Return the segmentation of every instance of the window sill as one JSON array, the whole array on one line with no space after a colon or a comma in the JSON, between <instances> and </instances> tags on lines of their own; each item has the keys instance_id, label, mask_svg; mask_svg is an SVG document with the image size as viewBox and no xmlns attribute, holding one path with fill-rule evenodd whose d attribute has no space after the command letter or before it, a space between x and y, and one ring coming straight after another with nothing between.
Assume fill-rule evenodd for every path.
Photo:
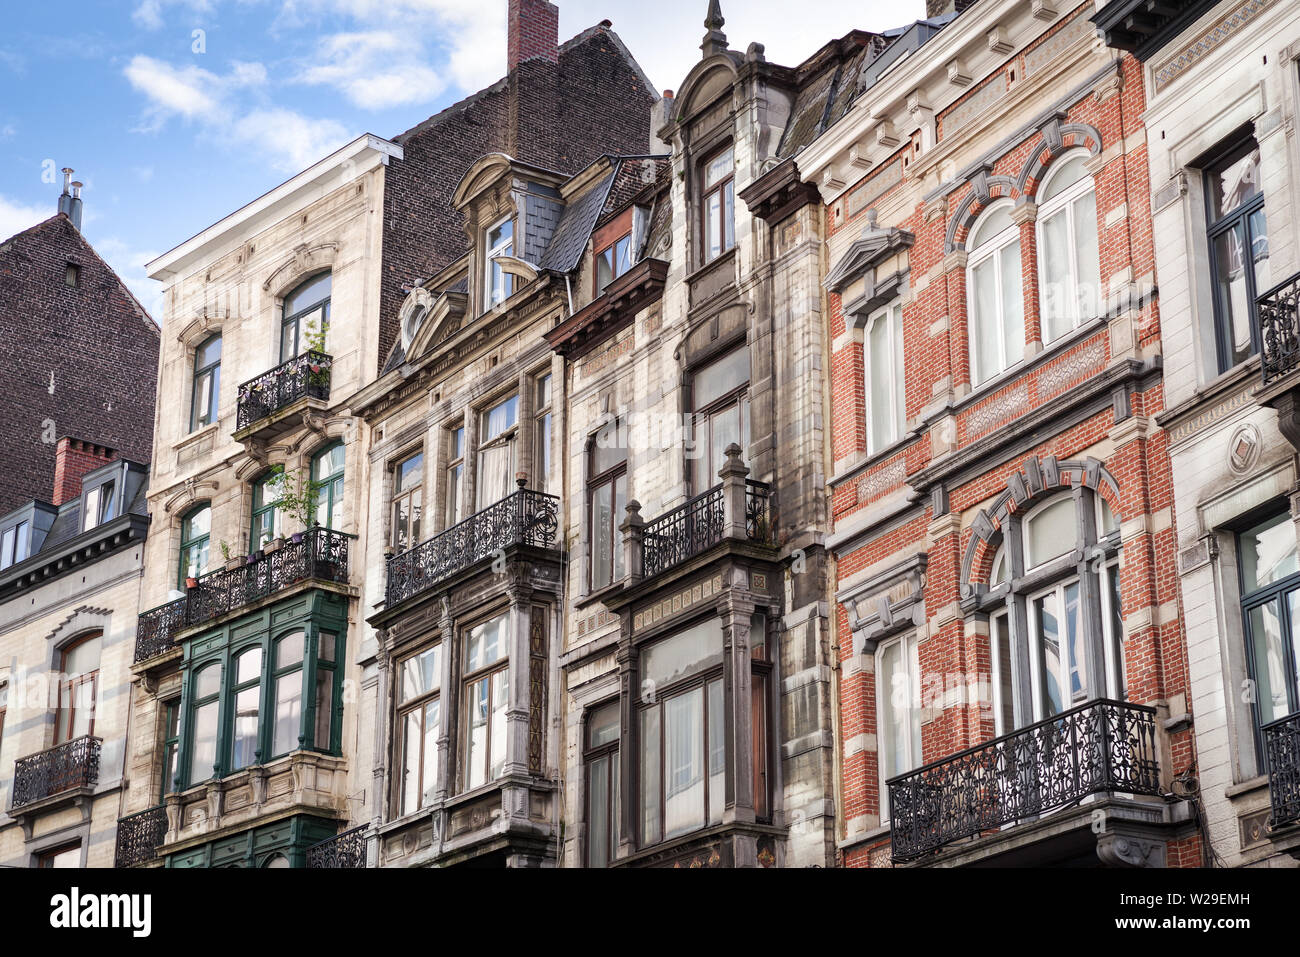
<instances>
[{"instance_id":1,"label":"window sill","mask_svg":"<svg viewBox=\"0 0 1300 957\"><path fill-rule=\"evenodd\" d=\"M205 426L196 431L190 432L180 439L173 443L173 450L179 452L199 443L205 438L215 434L220 430L220 420L218 422Z\"/></svg>"}]
</instances>

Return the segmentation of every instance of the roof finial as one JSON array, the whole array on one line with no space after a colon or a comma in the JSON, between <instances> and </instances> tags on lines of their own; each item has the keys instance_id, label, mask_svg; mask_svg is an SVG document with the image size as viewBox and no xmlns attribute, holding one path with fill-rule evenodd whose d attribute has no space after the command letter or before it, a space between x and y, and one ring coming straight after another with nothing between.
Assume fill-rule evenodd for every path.
<instances>
[{"instance_id":1,"label":"roof finial","mask_svg":"<svg viewBox=\"0 0 1300 957\"><path fill-rule=\"evenodd\" d=\"M709 10L705 22L707 32L701 47L705 58L727 50L728 46L726 36L722 31L725 21L721 11L720 0L710 0Z\"/></svg>"}]
</instances>

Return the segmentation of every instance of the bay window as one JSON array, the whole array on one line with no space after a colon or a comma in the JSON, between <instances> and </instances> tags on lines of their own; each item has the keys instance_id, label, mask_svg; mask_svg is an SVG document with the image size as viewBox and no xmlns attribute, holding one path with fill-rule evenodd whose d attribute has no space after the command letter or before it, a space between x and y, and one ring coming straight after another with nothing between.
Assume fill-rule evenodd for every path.
<instances>
[{"instance_id":1,"label":"bay window","mask_svg":"<svg viewBox=\"0 0 1300 957\"><path fill-rule=\"evenodd\" d=\"M399 786L399 815L412 813L432 803L438 788L439 757L437 743L441 717L441 678L442 644L438 643L404 659L399 665L399 708L397 726L401 735L401 780Z\"/></svg>"},{"instance_id":2,"label":"bay window","mask_svg":"<svg viewBox=\"0 0 1300 957\"><path fill-rule=\"evenodd\" d=\"M1253 703L1257 730L1265 725L1300 711L1300 562L1297 557L1297 541L1295 524L1289 512L1283 511L1237 534L1238 556L1249 673L1254 688ZM1265 753L1261 737L1258 746L1262 766Z\"/></svg>"},{"instance_id":3,"label":"bay window","mask_svg":"<svg viewBox=\"0 0 1300 957\"><path fill-rule=\"evenodd\" d=\"M1019 228L1011 219L1011 200L1002 200L994 203L983 212L972 228L968 242L967 283L969 344L972 382L977 385L993 378L1022 359L1024 344L1023 295Z\"/></svg>"},{"instance_id":4,"label":"bay window","mask_svg":"<svg viewBox=\"0 0 1300 957\"><path fill-rule=\"evenodd\" d=\"M1037 236L1043 343L1049 343L1086 321L1102 314L1096 202L1094 184L1084 165L1088 157L1085 150L1062 156L1050 169L1038 195Z\"/></svg>"},{"instance_id":5,"label":"bay window","mask_svg":"<svg viewBox=\"0 0 1300 957\"><path fill-rule=\"evenodd\" d=\"M620 707L617 699L590 711L585 722L584 745L584 766L586 770L586 863L588 867L605 868L615 859L618 843Z\"/></svg>"},{"instance_id":6,"label":"bay window","mask_svg":"<svg viewBox=\"0 0 1300 957\"><path fill-rule=\"evenodd\" d=\"M1219 372L1225 372L1259 351L1255 302L1257 295L1270 289L1269 250L1258 144L1251 138L1235 144L1209 163L1205 170L1209 256L1214 294Z\"/></svg>"},{"instance_id":7,"label":"bay window","mask_svg":"<svg viewBox=\"0 0 1300 957\"><path fill-rule=\"evenodd\" d=\"M734 148L728 147L706 161L703 167L701 210L702 215L703 263L709 263L735 246L735 163Z\"/></svg>"},{"instance_id":8,"label":"bay window","mask_svg":"<svg viewBox=\"0 0 1300 957\"><path fill-rule=\"evenodd\" d=\"M748 347L740 347L696 371L692 378L694 445L693 449L692 486L694 494L700 494L717 484L719 471L726 462L725 450L731 443L737 443L747 455L750 438L750 405L747 393L750 375L750 359Z\"/></svg>"},{"instance_id":9,"label":"bay window","mask_svg":"<svg viewBox=\"0 0 1300 957\"><path fill-rule=\"evenodd\" d=\"M465 744L464 787L468 791L500 778L505 768L507 739L506 713L509 702L509 653L507 627L509 615L503 615L464 631L462 639Z\"/></svg>"},{"instance_id":10,"label":"bay window","mask_svg":"<svg viewBox=\"0 0 1300 957\"><path fill-rule=\"evenodd\" d=\"M515 492L519 408L518 396L514 395L495 404L480 414L480 441L478 454L477 493L477 510L482 510Z\"/></svg>"},{"instance_id":11,"label":"bay window","mask_svg":"<svg viewBox=\"0 0 1300 957\"><path fill-rule=\"evenodd\" d=\"M901 303L896 301L870 315L866 326L864 346L864 392L866 400L866 429L868 453L874 453L901 439L905 426L905 384Z\"/></svg>"}]
</instances>

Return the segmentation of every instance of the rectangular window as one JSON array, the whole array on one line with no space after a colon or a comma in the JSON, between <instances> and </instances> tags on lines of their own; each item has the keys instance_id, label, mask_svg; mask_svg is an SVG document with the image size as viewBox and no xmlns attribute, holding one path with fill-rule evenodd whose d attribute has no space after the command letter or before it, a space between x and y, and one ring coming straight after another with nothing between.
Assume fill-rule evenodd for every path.
<instances>
[{"instance_id":1,"label":"rectangular window","mask_svg":"<svg viewBox=\"0 0 1300 957\"><path fill-rule=\"evenodd\" d=\"M1257 296L1271 287L1267 226L1260 170L1260 153L1253 138L1233 146L1205 168L1209 255L1215 303L1219 372L1227 371L1257 352L1259 348L1255 304Z\"/></svg>"},{"instance_id":2,"label":"rectangular window","mask_svg":"<svg viewBox=\"0 0 1300 957\"><path fill-rule=\"evenodd\" d=\"M625 515L627 496L627 451L620 439L621 432L616 422L598 433L590 442L588 453L587 505L589 526L588 537L590 552L590 588L597 590L623 578L625 572L619 527Z\"/></svg>"},{"instance_id":3,"label":"rectangular window","mask_svg":"<svg viewBox=\"0 0 1300 957\"><path fill-rule=\"evenodd\" d=\"M702 202L704 263L710 262L735 246L734 205L735 190L734 177L734 148L728 147L704 164Z\"/></svg>"},{"instance_id":4,"label":"rectangular window","mask_svg":"<svg viewBox=\"0 0 1300 957\"><path fill-rule=\"evenodd\" d=\"M399 711L397 726L401 735L401 752L400 815L410 814L434 802L438 785L438 757L437 740L440 724L440 697L443 644L439 643L406 659L400 664Z\"/></svg>"},{"instance_id":5,"label":"rectangular window","mask_svg":"<svg viewBox=\"0 0 1300 957\"><path fill-rule=\"evenodd\" d=\"M618 841L620 704L616 700L591 711L587 716L584 761L587 779L586 822L586 859L588 867L605 868L615 859Z\"/></svg>"},{"instance_id":6,"label":"rectangular window","mask_svg":"<svg viewBox=\"0 0 1300 957\"><path fill-rule=\"evenodd\" d=\"M879 754L882 823L889 818L889 795L886 783L889 779L912 770L921 765L920 689L915 640L910 635L879 645L876 652L877 745Z\"/></svg>"},{"instance_id":7,"label":"rectangular window","mask_svg":"<svg viewBox=\"0 0 1300 957\"><path fill-rule=\"evenodd\" d=\"M164 714L162 733L162 749L163 759L159 798L160 805L165 800L165 796L175 788L178 768L177 762L180 736L180 699L174 699L163 704Z\"/></svg>"},{"instance_id":8,"label":"rectangular window","mask_svg":"<svg viewBox=\"0 0 1300 957\"><path fill-rule=\"evenodd\" d=\"M503 774L506 758L506 711L509 701L509 653L507 629L508 615L503 615L466 631L462 636L465 712L465 789L472 790L498 778Z\"/></svg>"},{"instance_id":9,"label":"rectangular window","mask_svg":"<svg viewBox=\"0 0 1300 957\"><path fill-rule=\"evenodd\" d=\"M408 457L395 466L394 475L393 534L392 545L398 553L404 552L416 546L421 540L421 524L423 500L423 476L424 466L423 453Z\"/></svg>"},{"instance_id":10,"label":"rectangular window","mask_svg":"<svg viewBox=\"0 0 1300 957\"><path fill-rule=\"evenodd\" d=\"M83 531L87 531L112 519L115 513L115 482L106 482L89 490L86 495L83 519Z\"/></svg>"},{"instance_id":11,"label":"rectangular window","mask_svg":"<svg viewBox=\"0 0 1300 957\"><path fill-rule=\"evenodd\" d=\"M694 494L701 494L719 483L718 473L726 461L725 449L734 442L747 454L750 438L750 412L747 391L750 374L750 359L747 346L733 351L699 370L693 375L694 445L692 451L692 488Z\"/></svg>"},{"instance_id":12,"label":"rectangular window","mask_svg":"<svg viewBox=\"0 0 1300 957\"><path fill-rule=\"evenodd\" d=\"M488 308L506 300L514 293L514 277L495 262L496 258L502 256L510 257L514 256L513 245L513 221L507 218L490 229L486 236L486 301Z\"/></svg>"},{"instance_id":13,"label":"rectangular window","mask_svg":"<svg viewBox=\"0 0 1300 957\"><path fill-rule=\"evenodd\" d=\"M517 449L519 402L517 395L499 402L480 414L480 442L478 455L477 494L477 510L481 510L501 500L516 491L515 480L517 465Z\"/></svg>"},{"instance_id":14,"label":"rectangular window","mask_svg":"<svg viewBox=\"0 0 1300 957\"><path fill-rule=\"evenodd\" d=\"M553 375L548 373L539 377L536 381L536 410L534 414L534 458L536 475L533 484L535 490L547 493L551 491L553 399Z\"/></svg>"},{"instance_id":15,"label":"rectangular window","mask_svg":"<svg viewBox=\"0 0 1300 957\"><path fill-rule=\"evenodd\" d=\"M1238 535L1238 551L1249 670L1254 687L1254 707L1257 729L1300 711L1300 564L1298 560L1295 524L1289 512L1282 512ZM1262 766L1265 753L1261 734L1258 744Z\"/></svg>"},{"instance_id":16,"label":"rectangular window","mask_svg":"<svg viewBox=\"0 0 1300 957\"><path fill-rule=\"evenodd\" d=\"M905 397L901 303L896 302L873 314L869 319L865 337L864 364L868 453L874 453L901 439L905 426Z\"/></svg>"},{"instance_id":17,"label":"rectangular window","mask_svg":"<svg viewBox=\"0 0 1300 957\"><path fill-rule=\"evenodd\" d=\"M81 845L77 843L54 850L43 852L38 856L38 868L43 869L66 868L81 868Z\"/></svg>"},{"instance_id":18,"label":"rectangular window","mask_svg":"<svg viewBox=\"0 0 1300 957\"><path fill-rule=\"evenodd\" d=\"M444 528L452 528L464 519L465 439L465 427L459 427L449 431L448 440L449 456L445 482L445 493Z\"/></svg>"},{"instance_id":19,"label":"rectangular window","mask_svg":"<svg viewBox=\"0 0 1300 957\"><path fill-rule=\"evenodd\" d=\"M992 682L992 702L995 730L997 736L1009 733L1016 728L1014 709L1015 698L1011 636L1008 613L1002 612L990 617L991 658L993 667Z\"/></svg>"},{"instance_id":20,"label":"rectangular window","mask_svg":"<svg viewBox=\"0 0 1300 957\"><path fill-rule=\"evenodd\" d=\"M629 233L596 254L596 295L599 296L611 282L631 269L633 252L632 237Z\"/></svg>"},{"instance_id":21,"label":"rectangular window","mask_svg":"<svg viewBox=\"0 0 1300 957\"><path fill-rule=\"evenodd\" d=\"M29 558L30 541L30 523L24 521L4 530L3 535L0 539L0 569L8 568Z\"/></svg>"},{"instance_id":22,"label":"rectangular window","mask_svg":"<svg viewBox=\"0 0 1300 957\"><path fill-rule=\"evenodd\" d=\"M67 263L65 270L65 285L70 288L74 288L78 286L79 282L80 267L72 263Z\"/></svg>"}]
</instances>

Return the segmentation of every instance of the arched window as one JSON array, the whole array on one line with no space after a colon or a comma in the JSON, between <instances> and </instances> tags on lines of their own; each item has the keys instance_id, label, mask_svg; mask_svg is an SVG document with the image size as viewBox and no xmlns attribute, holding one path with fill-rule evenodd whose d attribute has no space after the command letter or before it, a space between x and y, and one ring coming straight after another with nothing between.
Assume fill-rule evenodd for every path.
<instances>
[{"instance_id":1,"label":"arched window","mask_svg":"<svg viewBox=\"0 0 1300 957\"><path fill-rule=\"evenodd\" d=\"M273 539L281 537L281 514L278 506L282 489L281 472L269 472L253 483L252 512L249 545L250 552L261 548Z\"/></svg>"},{"instance_id":2,"label":"arched window","mask_svg":"<svg viewBox=\"0 0 1300 957\"><path fill-rule=\"evenodd\" d=\"M305 634L301 631L295 631L282 637L275 642L274 649L273 697L274 719L272 738L272 758L283 756L299 749L302 734L303 667L305 650Z\"/></svg>"},{"instance_id":3,"label":"arched window","mask_svg":"<svg viewBox=\"0 0 1300 957\"><path fill-rule=\"evenodd\" d=\"M220 334L214 334L199 345L195 352L192 391L190 429L191 433L218 421L218 413L222 340Z\"/></svg>"},{"instance_id":4,"label":"arched window","mask_svg":"<svg viewBox=\"0 0 1300 957\"><path fill-rule=\"evenodd\" d=\"M1125 693L1123 677L1122 624L1119 583L1119 529L1110 510L1098 493L1082 487L1048 498L1021 515L1014 512L1002 530L1003 542L994 556L987 593L981 605L989 614L994 720L997 733L1005 733L1099 698L1122 699Z\"/></svg>"},{"instance_id":5,"label":"arched window","mask_svg":"<svg viewBox=\"0 0 1300 957\"><path fill-rule=\"evenodd\" d=\"M62 650L61 656L59 708L56 720L56 744L93 734L102 641L102 632L97 631L83 636Z\"/></svg>"},{"instance_id":6,"label":"arched window","mask_svg":"<svg viewBox=\"0 0 1300 957\"><path fill-rule=\"evenodd\" d=\"M312 460L311 479L317 495L313 517L314 522L328 529L342 530L345 521L344 490L345 450L342 442L335 442L315 455Z\"/></svg>"},{"instance_id":7,"label":"arched window","mask_svg":"<svg viewBox=\"0 0 1300 957\"><path fill-rule=\"evenodd\" d=\"M280 344L280 361L285 362L309 350L327 351L327 338L330 316L330 299L332 291L332 273L326 272L313 277L302 284L284 298Z\"/></svg>"},{"instance_id":8,"label":"arched window","mask_svg":"<svg viewBox=\"0 0 1300 957\"><path fill-rule=\"evenodd\" d=\"M998 375L1022 359L1024 342L1023 293L1019 228L1011 218L1012 201L1002 200L991 205L974 224L968 240L967 285L972 382L977 385Z\"/></svg>"},{"instance_id":9,"label":"arched window","mask_svg":"<svg viewBox=\"0 0 1300 957\"><path fill-rule=\"evenodd\" d=\"M206 503L190 511L182 520L178 587L184 589L186 579L196 579L207 572L209 563L211 520L210 506Z\"/></svg>"},{"instance_id":10,"label":"arched window","mask_svg":"<svg viewBox=\"0 0 1300 957\"><path fill-rule=\"evenodd\" d=\"M234 685L232 689L233 714L232 743L232 758L229 769L235 771L259 763L259 721L261 706L262 647L257 645L239 653L234 662Z\"/></svg>"},{"instance_id":11,"label":"arched window","mask_svg":"<svg viewBox=\"0 0 1300 957\"><path fill-rule=\"evenodd\" d=\"M190 759L188 768L187 783L191 786L208 780L217 774L217 747L220 723L220 698L222 670L220 663L213 663L196 672L192 679L191 696L194 703L190 712Z\"/></svg>"},{"instance_id":12,"label":"arched window","mask_svg":"<svg viewBox=\"0 0 1300 957\"><path fill-rule=\"evenodd\" d=\"M1088 155L1085 150L1065 155L1051 167L1038 195L1037 236L1043 341L1048 343L1102 312L1096 204L1094 184L1084 165Z\"/></svg>"}]
</instances>

